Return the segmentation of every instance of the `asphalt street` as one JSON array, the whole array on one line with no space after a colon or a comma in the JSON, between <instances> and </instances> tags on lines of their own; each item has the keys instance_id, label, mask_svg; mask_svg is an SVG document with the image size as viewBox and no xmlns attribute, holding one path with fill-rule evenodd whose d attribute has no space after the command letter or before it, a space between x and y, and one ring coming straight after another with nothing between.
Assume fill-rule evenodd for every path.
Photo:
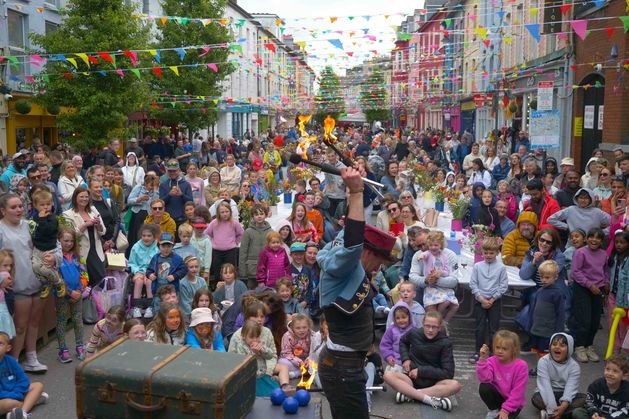
<instances>
[{"instance_id":1,"label":"asphalt street","mask_svg":"<svg viewBox=\"0 0 629 419\"><path fill-rule=\"evenodd\" d=\"M395 404L393 391L375 393L373 397L373 417L380 418L411 419L465 418L484 419L487 410L478 396L478 382L475 375L475 367L467 362L473 348L474 336L474 327L473 320L455 318L450 325L450 335L454 341L454 354L456 362L455 378L462 383L463 389L456 399L458 405L450 414L435 410L419 403ZM33 418L45 418L56 419L76 417L74 374L78 364L76 360L68 364L60 364L56 358L56 342L53 338L50 344L39 352L39 360L49 366L48 374L40 375L29 375L30 379L43 382L50 397L49 404L37 407L33 412ZM603 362L582 364L581 391L585 391L589 383L602 375ZM599 354L603 354L606 346L606 330L599 330L596 342ZM538 414L528 403L519 418L528 419L539 418ZM532 354L523 356L531 368L536 365L537 355ZM531 378L528 384L527 397L529 400L535 390L535 379ZM324 418L331 418L328 407L324 401L323 412ZM73 334L69 330L66 341L73 342ZM91 328L85 327L85 336L88 337ZM505 321L502 327L511 327L510 323Z\"/></svg>"}]
</instances>

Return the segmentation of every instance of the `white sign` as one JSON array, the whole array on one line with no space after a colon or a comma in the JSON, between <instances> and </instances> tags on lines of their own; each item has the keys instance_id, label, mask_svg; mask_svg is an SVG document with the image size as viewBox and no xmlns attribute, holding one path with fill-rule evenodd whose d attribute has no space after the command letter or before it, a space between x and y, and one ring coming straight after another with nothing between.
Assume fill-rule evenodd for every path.
<instances>
[{"instance_id":1,"label":"white sign","mask_svg":"<svg viewBox=\"0 0 629 419\"><path fill-rule=\"evenodd\" d=\"M584 123L583 128L586 129L593 129L594 127L594 112L595 108L594 105L588 105L584 107Z\"/></svg>"},{"instance_id":2,"label":"white sign","mask_svg":"<svg viewBox=\"0 0 629 419\"><path fill-rule=\"evenodd\" d=\"M603 106L599 106L598 113L598 122L597 124L598 130L603 130L604 114L604 106L602 105Z\"/></svg>"},{"instance_id":3,"label":"white sign","mask_svg":"<svg viewBox=\"0 0 629 419\"><path fill-rule=\"evenodd\" d=\"M531 111L529 131L531 144L531 149L542 148L559 148L560 144L560 110L556 109L557 110L543 111Z\"/></svg>"},{"instance_id":4,"label":"white sign","mask_svg":"<svg viewBox=\"0 0 629 419\"><path fill-rule=\"evenodd\" d=\"M538 83L537 104L537 111L548 111L553 109L553 94L554 86L552 81L547 81Z\"/></svg>"}]
</instances>

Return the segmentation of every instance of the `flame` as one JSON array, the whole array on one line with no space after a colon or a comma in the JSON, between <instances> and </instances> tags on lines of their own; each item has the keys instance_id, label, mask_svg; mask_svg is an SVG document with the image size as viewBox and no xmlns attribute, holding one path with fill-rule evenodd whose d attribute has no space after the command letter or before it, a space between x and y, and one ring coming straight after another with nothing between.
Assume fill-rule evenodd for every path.
<instances>
[{"instance_id":1,"label":"flame","mask_svg":"<svg viewBox=\"0 0 629 419\"><path fill-rule=\"evenodd\" d=\"M297 385L297 388L303 388L307 390L310 389L315 378L318 365L314 360L310 359L303 363L300 367L302 375L300 381Z\"/></svg>"},{"instance_id":2,"label":"flame","mask_svg":"<svg viewBox=\"0 0 629 419\"><path fill-rule=\"evenodd\" d=\"M302 137L308 137L308 134L305 129L305 125L309 122L312 116L313 115L298 115L299 123L299 130Z\"/></svg>"},{"instance_id":3,"label":"flame","mask_svg":"<svg viewBox=\"0 0 629 419\"><path fill-rule=\"evenodd\" d=\"M337 137L333 135L333 131L335 127L335 120L329 115L325 118L324 123L324 140L329 141L327 142L332 143L336 142L337 138Z\"/></svg>"},{"instance_id":4,"label":"flame","mask_svg":"<svg viewBox=\"0 0 629 419\"><path fill-rule=\"evenodd\" d=\"M296 149L296 153L299 154L306 160L308 159L307 151L313 141L313 139L306 137L302 137L298 144L298 145Z\"/></svg>"}]
</instances>

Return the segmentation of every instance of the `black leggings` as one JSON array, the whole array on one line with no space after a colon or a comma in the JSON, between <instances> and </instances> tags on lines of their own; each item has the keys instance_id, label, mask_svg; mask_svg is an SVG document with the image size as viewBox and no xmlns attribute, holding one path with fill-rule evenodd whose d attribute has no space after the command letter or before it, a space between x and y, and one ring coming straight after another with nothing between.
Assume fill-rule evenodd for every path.
<instances>
[{"instance_id":1,"label":"black leggings","mask_svg":"<svg viewBox=\"0 0 629 419\"><path fill-rule=\"evenodd\" d=\"M486 405L490 410L500 410L502 405L506 400L498 391L492 384L486 383L481 383L479 387L479 393L481 398ZM517 411L509 413L509 419L513 419L517 418L521 410L522 409L518 409Z\"/></svg>"},{"instance_id":2,"label":"black leggings","mask_svg":"<svg viewBox=\"0 0 629 419\"><path fill-rule=\"evenodd\" d=\"M232 248L234 249L222 250L213 249L212 254L212 261L210 270L211 278L213 278L214 284L220 279L220 270L222 265L226 263L232 263L237 269L238 265L238 248Z\"/></svg>"}]
</instances>

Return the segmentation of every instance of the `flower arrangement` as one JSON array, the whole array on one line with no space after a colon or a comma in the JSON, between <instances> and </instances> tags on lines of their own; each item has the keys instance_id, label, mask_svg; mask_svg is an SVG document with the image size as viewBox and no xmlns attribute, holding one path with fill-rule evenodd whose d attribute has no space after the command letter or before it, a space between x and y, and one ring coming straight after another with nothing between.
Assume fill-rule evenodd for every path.
<instances>
[{"instance_id":1,"label":"flower arrangement","mask_svg":"<svg viewBox=\"0 0 629 419\"><path fill-rule=\"evenodd\" d=\"M481 247L484 239L489 237L493 237L489 226L484 225L480 224L475 224L468 228L463 231L464 241L467 245L469 249L473 254L478 255L482 254ZM498 238L501 246L502 240Z\"/></svg>"},{"instance_id":2,"label":"flower arrangement","mask_svg":"<svg viewBox=\"0 0 629 419\"><path fill-rule=\"evenodd\" d=\"M244 229L246 229L249 227L252 217L251 211L253 204L253 202L245 200L241 200L238 205L238 209L239 213L240 221Z\"/></svg>"},{"instance_id":3,"label":"flower arrangement","mask_svg":"<svg viewBox=\"0 0 629 419\"><path fill-rule=\"evenodd\" d=\"M445 202L447 190L445 186L436 186L432 188L432 194L433 198L436 203L443 203Z\"/></svg>"},{"instance_id":4,"label":"flower arrangement","mask_svg":"<svg viewBox=\"0 0 629 419\"><path fill-rule=\"evenodd\" d=\"M278 197L278 192L279 194L277 182L274 177L270 177L268 184L269 200L269 206L275 206L277 205L279 200Z\"/></svg>"},{"instance_id":5,"label":"flower arrangement","mask_svg":"<svg viewBox=\"0 0 629 419\"><path fill-rule=\"evenodd\" d=\"M415 173L415 183L420 189L424 191L428 191L432 189L434 184L434 180L430 173L425 165L418 161L413 161L409 163L408 167L411 168L412 173Z\"/></svg>"},{"instance_id":6,"label":"flower arrangement","mask_svg":"<svg viewBox=\"0 0 629 419\"><path fill-rule=\"evenodd\" d=\"M467 198L459 198L457 191L456 197L451 197L447 200L451 211L453 219L458 220L462 220L465 216L466 213L469 206L470 200Z\"/></svg>"}]
</instances>

